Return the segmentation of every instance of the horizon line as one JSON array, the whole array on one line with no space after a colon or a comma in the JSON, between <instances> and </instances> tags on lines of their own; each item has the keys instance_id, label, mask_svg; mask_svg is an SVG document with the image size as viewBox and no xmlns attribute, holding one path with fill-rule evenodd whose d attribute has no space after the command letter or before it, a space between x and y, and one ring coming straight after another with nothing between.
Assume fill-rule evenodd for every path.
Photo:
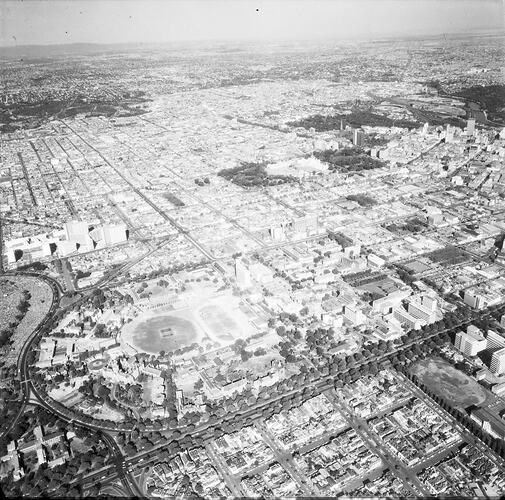
<instances>
[{"instance_id":1,"label":"horizon line","mask_svg":"<svg viewBox=\"0 0 505 500\"><path fill-rule=\"evenodd\" d=\"M392 40L407 39L422 39L448 37L467 37L469 38L479 36L505 36L505 28L479 30L432 33L404 34L397 33L388 35L382 34L367 36L363 34L357 35L356 37L348 36L340 38L328 36L304 38L254 38L256 37L235 39L230 38L216 39L199 39L152 41L131 41L97 42L89 41L66 43L49 43L10 45L0 44L0 50L14 50L40 48L58 48L84 46L93 46L91 47L108 46L165 45L204 44L233 43L235 44L303 42L327 42Z\"/></svg>"}]
</instances>

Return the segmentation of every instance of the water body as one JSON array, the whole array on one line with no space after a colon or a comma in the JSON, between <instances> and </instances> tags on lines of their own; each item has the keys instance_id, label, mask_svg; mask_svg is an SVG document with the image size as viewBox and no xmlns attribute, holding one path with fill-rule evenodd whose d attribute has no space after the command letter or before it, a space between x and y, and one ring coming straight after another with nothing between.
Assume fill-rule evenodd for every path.
<instances>
[{"instance_id":1,"label":"water body","mask_svg":"<svg viewBox=\"0 0 505 500\"><path fill-rule=\"evenodd\" d=\"M135 326L132 336L132 344L138 349L145 352L156 354L162 351L170 352L191 344L196 341L198 334L196 328L191 321L175 316L170 316L158 316L144 321Z\"/></svg>"}]
</instances>

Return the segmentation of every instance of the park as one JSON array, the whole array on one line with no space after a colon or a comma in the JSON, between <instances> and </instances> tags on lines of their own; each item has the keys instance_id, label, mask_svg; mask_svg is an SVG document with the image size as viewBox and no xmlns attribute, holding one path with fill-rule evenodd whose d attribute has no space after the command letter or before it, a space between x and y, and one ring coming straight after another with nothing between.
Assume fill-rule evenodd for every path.
<instances>
[{"instance_id":1,"label":"park","mask_svg":"<svg viewBox=\"0 0 505 500\"><path fill-rule=\"evenodd\" d=\"M473 405L478 405L485 401L486 397L486 391L476 381L460 371L454 368L446 362L441 359L436 359L428 358L414 364L411 368L411 372L418 377L421 382L429 388L432 392L446 400L451 404L464 408Z\"/></svg>"},{"instance_id":2,"label":"park","mask_svg":"<svg viewBox=\"0 0 505 500\"><path fill-rule=\"evenodd\" d=\"M151 354L158 354L162 351L173 352L203 341L207 341L221 346L233 343L236 339L246 337L256 333L256 329L252 326L247 317L240 308L240 302L238 298L227 293L206 297L202 302L201 297L195 297L181 308L175 309L168 307L145 311L123 327L120 337L124 347Z\"/></svg>"}]
</instances>

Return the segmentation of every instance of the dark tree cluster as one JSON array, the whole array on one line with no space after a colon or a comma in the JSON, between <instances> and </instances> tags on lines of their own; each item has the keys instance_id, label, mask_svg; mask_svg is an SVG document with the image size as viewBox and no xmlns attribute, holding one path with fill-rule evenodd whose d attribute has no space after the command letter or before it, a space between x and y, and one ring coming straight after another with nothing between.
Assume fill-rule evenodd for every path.
<instances>
[{"instance_id":1,"label":"dark tree cluster","mask_svg":"<svg viewBox=\"0 0 505 500\"><path fill-rule=\"evenodd\" d=\"M142 114L147 111L137 105L148 101L141 91L123 93L121 98L111 98L107 96L93 98L82 95L77 96L68 100L50 99L44 99L37 102L18 102L5 105L0 108L0 132L11 132L23 128L35 128L56 117L63 118L70 118L82 114L89 116L104 116L108 117L117 116L128 117Z\"/></svg>"},{"instance_id":2,"label":"dark tree cluster","mask_svg":"<svg viewBox=\"0 0 505 500\"><path fill-rule=\"evenodd\" d=\"M356 202L362 207L370 207L376 204L377 202L375 199L363 193L359 193L359 194L348 195L346 198L347 200Z\"/></svg>"},{"instance_id":3,"label":"dark tree cluster","mask_svg":"<svg viewBox=\"0 0 505 500\"><path fill-rule=\"evenodd\" d=\"M109 453L105 443L98 434L79 427L74 428L39 406L36 406L24 413L10 433L2 438L0 451L4 454L6 445L11 439L20 440L30 436L35 425L42 425L47 432L74 430L77 438L83 441L83 451L79 452L73 451L69 459L62 464L49 469L46 463L35 469L26 466L26 475L19 480L14 482L12 475L7 476L2 483L3 493L8 497L40 497L45 496L52 497L79 498L82 494L78 482L72 483L80 473L85 473L105 465L109 457ZM90 492L97 494L99 490L95 489ZM24 464L29 466L29 461ZM68 451L65 445L61 445ZM25 457L21 457L22 463Z\"/></svg>"},{"instance_id":4,"label":"dark tree cluster","mask_svg":"<svg viewBox=\"0 0 505 500\"><path fill-rule=\"evenodd\" d=\"M16 308L18 312L15 317L10 323L0 330L0 348L3 347L11 342L11 338L28 311L30 304L31 295L28 290L24 290L20 301Z\"/></svg>"},{"instance_id":5,"label":"dark tree cluster","mask_svg":"<svg viewBox=\"0 0 505 500\"><path fill-rule=\"evenodd\" d=\"M445 247L444 249L436 250L426 255L432 262L442 265L451 266L465 262L471 259L463 251L456 247L450 246Z\"/></svg>"},{"instance_id":6,"label":"dark tree cluster","mask_svg":"<svg viewBox=\"0 0 505 500\"><path fill-rule=\"evenodd\" d=\"M176 207L180 207L185 206L185 203L172 193L168 191L167 191L163 193L163 197L166 199Z\"/></svg>"},{"instance_id":7,"label":"dark tree cluster","mask_svg":"<svg viewBox=\"0 0 505 500\"><path fill-rule=\"evenodd\" d=\"M43 271L47 269L47 265L44 264L38 261L35 261L28 264L26 264L22 266L18 266L17 270L20 271L26 271L30 270L39 271Z\"/></svg>"},{"instance_id":8,"label":"dark tree cluster","mask_svg":"<svg viewBox=\"0 0 505 500\"><path fill-rule=\"evenodd\" d=\"M253 162L242 162L240 166L221 170L217 175L243 187L268 186L283 184L296 181L296 178L291 176L279 175L269 175L266 170L267 164L266 162L261 162L257 163Z\"/></svg>"},{"instance_id":9,"label":"dark tree cluster","mask_svg":"<svg viewBox=\"0 0 505 500\"><path fill-rule=\"evenodd\" d=\"M327 164L330 171L337 173L344 173L359 172L365 170L370 170L384 167L385 163L366 154L364 150L360 148L346 148L339 150L328 149L326 150L314 152L314 157Z\"/></svg>"},{"instance_id":10,"label":"dark tree cluster","mask_svg":"<svg viewBox=\"0 0 505 500\"><path fill-rule=\"evenodd\" d=\"M463 89L455 94L455 96L476 102L489 113L487 114L491 120L505 123L505 109L504 105L505 101L505 84L494 84L496 85L480 86L475 86Z\"/></svg>"},{"instance_id":11,"label":"dark tree cluster","mask_svg":"<svg viewBox=\"0 0 505 500\"><path fill-rule=\"evenodd\" d=\"M418 123L414 121L401 119L397 120L389 118L389 117L366 110L355 109L349 114L338 114L329 116L321 115L314 115L296 122L289 122L288 125L295 127L302 127L306 129L314 128L317 132L324 132L333 130L337 130L348 125L354 128L358 128L363 126L380 127L385 127L414 128L418 127Z\"/></svg>"},{"instance_id":12,"label":"dark tree cluster","mask_svg":"<svg viewBox=\"0 0 505 500\"><path fill-rule=\"evenodd\" d=\"M207 177L203 178L196 178L194 183L201 187L205 186L206 185L210 184L210 179Z\"/></svg>"},{"instance_id":13,"label":"dark tree cluster","mask_svg":"<svg viewBox=\"0 0 505 500\"><path fill-rule=\"evenodd\" d=\"M422 232L426 229L427 225L418 219L414 218L401 223L393 223L384 225L385 229L395 234L399 235L403 235L406 233L414 233L414 234Z\"/></svg>"},{"instance_id":14,"label":"dark tree cluster","mask_svg":"<svg viewBox=\"0 0 505 500\"><path fill-rule=\"evenodd\" d=\"M75 277L77 280L88 277L92 274L90 273L92 272L88 271L77 270L75 273Z\"/></svg>"}]
</instances>

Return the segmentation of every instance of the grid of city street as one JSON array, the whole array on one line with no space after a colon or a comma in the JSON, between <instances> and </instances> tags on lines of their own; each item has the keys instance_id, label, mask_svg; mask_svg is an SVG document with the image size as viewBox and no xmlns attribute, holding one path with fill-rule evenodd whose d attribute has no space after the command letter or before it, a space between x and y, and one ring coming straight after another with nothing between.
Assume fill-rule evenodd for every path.
<instances>
[{"instance_id":1,"label":"grid of city street","mask_svg":"<svg viewBox=\"0 0 505 500\"><path fill-rule=\"evenodd\" d=\"M5 497L124 498L458 497L491 499L505 495L505 101L503 31L325 39L302 42L255 41L130 44L17 45L1 42L0 142L0 485Z\"/></svg>"}]
</instances>

